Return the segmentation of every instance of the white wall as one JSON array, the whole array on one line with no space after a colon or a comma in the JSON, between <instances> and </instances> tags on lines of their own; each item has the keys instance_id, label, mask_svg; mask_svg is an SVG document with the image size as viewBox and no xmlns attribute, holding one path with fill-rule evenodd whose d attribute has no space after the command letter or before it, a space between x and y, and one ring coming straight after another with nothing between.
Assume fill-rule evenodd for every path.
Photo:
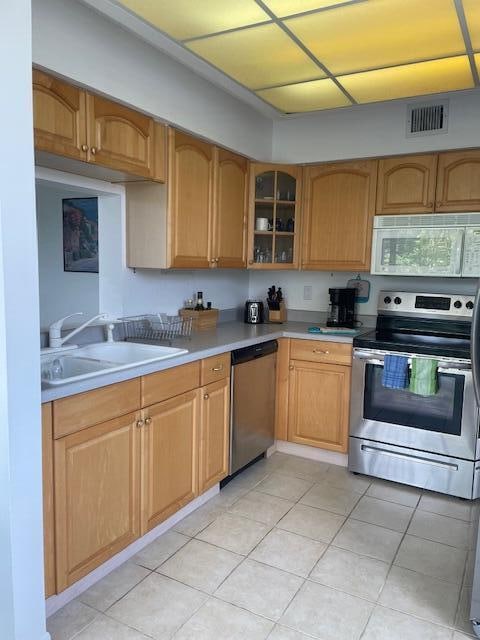
<instances>
[{"instance_id":1,"label":"white wall","mask_svg":"<svg viewBox=\"0 0 480 640\"><path fill-rule=\"evenodd\" d=\"M33 0L33 63L91 87L181 127L250 156L260 159L267 159L271 156L272 122L248 105L195 74L184 66L76 0Z\"/></svg>"},{"instance_id":2,"label":"white wall","mask_svg":"<svg viewBox=\"0 0 480 640\"><path fill-rule=\"evenodd\" d=\"M40 396L40 368L36 364L39 358L38 267L35 215L31 80L31 9L29 0L2 3L2 18L0 22L0 72L4 86L8 86L8 99L0 100L0 121L2 125L2 149L9 152L0 154L0 634L5 640L46 640L43 565L42 497Z\"/></svg>"},{"instance_id":3,"label":"white wall","mask_svg":"<svg viewBox=\"0 0 480 640\"><path fill-rule=\"evenodd\" d=\"M293 271L277 272L257 272L250 273L249 292L249 297L254 298L265 299L267 295L267 289L273 284L281 286L286 300L287 308L299 310L316 311L327 311L329 302L328 287L346 287L347 280L356 277L357 273L327 272L297 272ZM441 278L376 276L368 274L361 274L362 278L369 280L371 284L370 297L369 302L357 305L357 313L364 315L376 315L378 292L382 290L396 290L469 294L474 294L476 287L476 279L468 278ZM304 286L312 286L312 300L304 300Z\"/></svg>"},{"instance_id":4,"label":"white wall","mask_svg":"<svg viewBox=\"0 0 480 640\"><path fill-rule=\"evenodd\" d=\"M197 291L203 291L204 297L204 302L211 301L214 308L225 309L241 307L247 299L249 282L249 276L246 271L236 270L174 271L142 270L133 271L129 270L125 273L124 284L124 315L132 315L148 312L163 312L176 315L186 299L192 298Z\"/></svg>"},{"instance_id":5,"label":"white wall","mask_svg":"<svg viewBox=\"0 0 480 640\"><path fill-rule=\"evenodd\" d=\"M448 132L444 134L423 136L416 138L405 138L407 105L412 102L420 103L443 98L427 96L420 99L359 106L278 119L274 122L273 137L273 160L280 162L308 163L341 159L412 153L424 151L480 146L480 90L449 93L449 109Z\"/></svg>"},{"instance_id":6,"label":"white wall","mask_svg":"<svg viewBox=\"0 0 480 640\"><path fill-rule=\"evenodd\" d=\"M64 271L63 250L63 231L62 198L86 197L83 193L76 192L73 187L71 191L43 185L38 183L36 189L39 271L40 313L40 324L42 328L48 327L54 320L81 310L87 318L99 313L99 275L95 273L77 273Z\"/></svg>"}]
</instances>

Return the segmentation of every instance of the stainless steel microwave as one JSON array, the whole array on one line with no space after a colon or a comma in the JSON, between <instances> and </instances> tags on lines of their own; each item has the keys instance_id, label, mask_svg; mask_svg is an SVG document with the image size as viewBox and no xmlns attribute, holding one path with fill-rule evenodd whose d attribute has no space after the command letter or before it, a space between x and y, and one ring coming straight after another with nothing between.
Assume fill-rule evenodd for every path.
<instances>
[{"instance_id":1,"label":"stainless steel microwave","mask_svg":"<svg viewBox=\"0 0 480 640\"><path fill-rule=\"evenodd\" d=\"M465 214L443 214L384 216L376 216L374 222L372 249L371 273L381 275L395 275L400 276L417 275L444 277L480 277L480 213L467 213Z\"/></svg>"}]
</instances>

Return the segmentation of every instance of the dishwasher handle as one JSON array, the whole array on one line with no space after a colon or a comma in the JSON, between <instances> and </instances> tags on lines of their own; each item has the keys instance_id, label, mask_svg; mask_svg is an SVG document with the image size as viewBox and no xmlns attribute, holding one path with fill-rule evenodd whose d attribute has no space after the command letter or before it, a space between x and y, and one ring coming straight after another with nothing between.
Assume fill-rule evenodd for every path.
<instances>
[{"instance_id":1,"label":"dishwasher handle","mask_svg":"<svg viewBox=\"0 0 480 640\"><path fill-rule=\"evenodd\" d=\"M232 351L231 356L231 362L232 366L246 362L272 354L278 352L278 344L277 340L270 340L265 342L260 343Z\"/></svg>"}]
</instances>

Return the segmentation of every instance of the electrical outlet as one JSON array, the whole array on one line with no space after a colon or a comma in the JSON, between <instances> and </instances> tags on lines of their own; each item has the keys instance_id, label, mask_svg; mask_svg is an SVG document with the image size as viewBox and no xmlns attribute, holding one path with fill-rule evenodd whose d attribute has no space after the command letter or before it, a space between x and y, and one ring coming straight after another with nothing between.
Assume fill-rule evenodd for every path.
<instances>
[{"instance_id":1,"label":"electrical outlet","mask_svg":"<svg viewBox=\"0 0 480 640\"><path fill-rule=\"evenodd\" d=\"M308 285L309 286L304 286L304 290L303 299L306 300L312 300L312 286Z\"/></svg>"}]
</instances>

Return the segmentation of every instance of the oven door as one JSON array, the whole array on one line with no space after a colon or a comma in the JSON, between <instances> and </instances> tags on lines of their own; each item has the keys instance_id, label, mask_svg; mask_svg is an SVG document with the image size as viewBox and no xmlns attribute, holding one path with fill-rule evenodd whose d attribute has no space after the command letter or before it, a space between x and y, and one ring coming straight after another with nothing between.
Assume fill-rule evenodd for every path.
<instances>
[{"instance_id":1,"label":"oven door","mask_svg":"<svg viewBox=\"0 0 480 640\"><path fill-rule=\"evenodd\" d=\"M413 394L407 390L392 390L382 386L383 361L385 353L366 349L355 349L353 354L352 377L352 394L350 424L350 435L357 437L428 452L470 460L475 460L478 426L478 410L474 397L471 367L466 360L440 360L438 369L439 391L433 396L425 397ZM397 354L413 358L413 354Z\"/></svg>"}]
</instances>

